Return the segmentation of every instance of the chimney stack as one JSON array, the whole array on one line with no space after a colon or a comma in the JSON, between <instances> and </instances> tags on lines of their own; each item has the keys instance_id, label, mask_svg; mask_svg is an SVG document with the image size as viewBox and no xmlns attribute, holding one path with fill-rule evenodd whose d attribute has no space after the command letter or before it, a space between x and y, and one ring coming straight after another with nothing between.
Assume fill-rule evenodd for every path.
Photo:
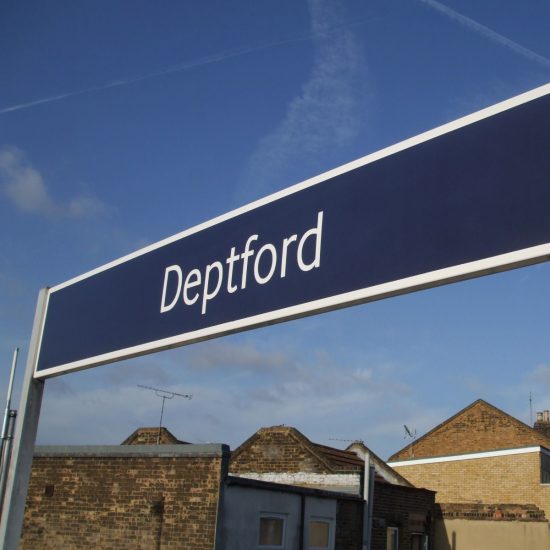
<instances>
[{"instance_id":1,"label":"chimney stack","mask_svg":"<svg viewBox=\"0 0 550 550\"><path fill-rule=\"evenodd\" d=\"M536 413L537 417L536 421L534 424L533 428L544 435L550 438L550 411L545 409L544 411Z\"/></svg>"}]
</instances>

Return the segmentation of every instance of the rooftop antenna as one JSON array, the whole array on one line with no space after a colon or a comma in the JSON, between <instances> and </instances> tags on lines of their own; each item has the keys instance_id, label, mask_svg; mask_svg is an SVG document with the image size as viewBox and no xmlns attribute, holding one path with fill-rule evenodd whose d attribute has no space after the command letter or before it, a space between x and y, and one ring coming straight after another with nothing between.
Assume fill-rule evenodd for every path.
<instances>
[{"instance_id":1,"label":"rooftop antenna","mask_svg":"<svg viewBox=\"0 0 550 550\"><path fill-rule=\"evenodd\" d=\"M138 384L139 388L150 390L155 392L155 395L162 398L162 404L159 425L159 429L157 437L157 446L160 442L163 416L165 404L166 399L171 399L176 396L191 400L193 395L189 394L182 394L175 392L167 390L161 389L156 388Z\"/></svg>"},{"instance_id":2,"label":"rooftop antenna","mask_svg":"<svg viewBox=\"0 0 550 550\"><path fill-rule=\"evenodd\" d=\"M414 442L416 438L416 436L417 432L415 428L413 432L408 426L404 424L403 427L404 425L405 434L404 439L409 438L412 440L410 448L410 452L411 456L414 456L413 445L414 447Z\"/></svg>"},{"instance_id":3,"label":"rooftop antenna","mask_svg":"<svg viewBox=\"0 0 550 550\"><path fill-rule=\"evenodd\" d=\"M529 398L530 414L530 425L532 428L533 424L533 410L532 406L533 402L532 396L532 392L530 390L529 394Z\"/></svg>"},{"instance_id":4,"label":"rooftop antenna","mask_svg":"<svg viewBox=\"0 0 550 550\"><path fill-rule=\"evenodd\" d=\"M364 444L364 441L360 439L343 439L331 437L329 437L329 441L335 441L351 443L359 443Z\"/></svg>"}]
</instances>

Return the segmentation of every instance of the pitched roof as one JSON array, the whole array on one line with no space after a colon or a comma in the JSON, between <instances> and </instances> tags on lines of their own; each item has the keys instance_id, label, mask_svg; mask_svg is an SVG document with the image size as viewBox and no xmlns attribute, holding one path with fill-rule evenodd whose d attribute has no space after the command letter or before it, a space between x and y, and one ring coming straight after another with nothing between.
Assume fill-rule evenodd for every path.
<instances>
[{"instance_id":1,"label":"pitched roof","mask_svg":"<svg viewBox=\"0 0 550 550\"><path fill-rule=\"evenodd\" d=\"M355 454L355 453L315 443L313 444L317 451L330 461L336 469L358 469L362 470L364 467L364 461Z\"/></svg>"},{"instance_id":2,"label":"pitched roof","mask_svg":"<svg viewBox=\"0 0 550 550\"><path fill-rule=\"evenodd\" d=\"M139 427L132 434L121 443L121 445L137 445L174 444L188 444L188 442L178 440L167 428L151 427Z\"/></svg>"},{"instance_id":3,"label":"pitched roof","mask_svg":"<svg viewBox=\"0 0 550 550\"><path fill-rule=\"evenodd\" d=\"M413 487L413 484L411 483L399 473L390 466L365 445L363 441L355 441L346 448L346 451L355 453L360 459L364 460L367 454L369 455L370 461L374 465L376 474L379 478L384 480L390 483L408 487Z\"/></svg>"},{"instance_id":4,"label":"pitched roof","mask_svg":"<svg viewBox=\"0 0 550 550\"><path fill-rule=\"evenodd\" d=\"M290 445L295 445L301 450L302 454L309 457L310 465L315 462L317 469L332 473L355 471L362 471L364 464L354 453L314 443L294 427L286 426L275 426L261 428L232 452L231 462L234 468L240 461L244 461L247 451L249 458L253 459L252 455L254 446L275 436L284 438L289 441ZM281 445L281 439L278 439L277 445ZM274 466L276 458L272 460ZM277 464L278 468L283 467ZM268 469L270 465L265 465Z\"/></svg>"},{"instance_id":5,"label":"pitched roof","mask_svg":"<svg viewBox=\"0 0 550 550\"><path fill-rule=\"evenodd\" d=\"M417 458L422 458L523 447L533 445L542 446L550 448L550 438L496 407L481 399L478 399L390 457L387 462Z\"/></svg>"}]
</instances>

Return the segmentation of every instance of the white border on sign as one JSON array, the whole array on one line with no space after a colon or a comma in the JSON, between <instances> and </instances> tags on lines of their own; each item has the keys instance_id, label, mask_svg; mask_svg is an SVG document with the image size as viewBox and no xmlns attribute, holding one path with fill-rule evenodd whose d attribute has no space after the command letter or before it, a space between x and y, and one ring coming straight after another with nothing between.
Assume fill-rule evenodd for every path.
<instances>
[{"instance_id":1,"label":"white border on sign","mask_svg":"<svg viewBox=\"0 0 550 550\"><path fill-rule=\"evenodd\" d=\"M157 350L164 350L240 331L246 328L258 327L298 318L308 315L384 298L469 278L544 261L550 259L550 243L489 258L434 271L395 281L329 297L202 329L61 365L35 373L35 378L41 379L141 355ZM140 256L272 202L345 173L505 111L544 96L550 93L549 83L418 135L299 183L198 225L48 289L48 299L50 294Z\"/></svg>"}]
</instances>

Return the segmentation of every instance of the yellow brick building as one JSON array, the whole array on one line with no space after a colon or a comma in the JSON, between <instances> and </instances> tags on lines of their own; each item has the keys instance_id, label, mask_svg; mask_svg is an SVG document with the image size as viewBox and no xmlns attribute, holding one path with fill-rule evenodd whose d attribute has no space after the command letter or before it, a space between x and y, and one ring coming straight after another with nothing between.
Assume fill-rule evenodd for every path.
<instances>
[{"instance_id":1,"label":"yellow brick building","mask_svg":"<svg viewBox=\"0 0 550 550\"><path fill-rule=\"evenodd\" d=\"M440 503L468 503L486 511L489 504L493 520L498 518L501 510L507 509L505 505L530 505L522 518L529 521L531 513L536 514L533 505L550 518L550 438L547 434L550 429L550 416L547 411L538 414L538 419L533 428L482 400L477 400L389 458L388 464L416 486L421 486L436 491L436 501Z\"/></svg>"}]
</instances>

